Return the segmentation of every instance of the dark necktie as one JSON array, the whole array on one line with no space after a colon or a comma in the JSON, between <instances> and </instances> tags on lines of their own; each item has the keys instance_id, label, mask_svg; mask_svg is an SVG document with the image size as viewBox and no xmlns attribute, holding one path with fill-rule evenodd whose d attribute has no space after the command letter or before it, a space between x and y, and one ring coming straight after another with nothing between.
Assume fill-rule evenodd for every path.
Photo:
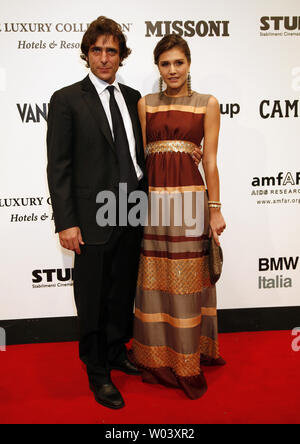
<instances>
[{"instance_id":1,"label":"dark necktie","mask_svg":"<svg viewBox=\"0 0 300 444\"><path fill-rule=\"evenodd\" d=\"M114 136L114 141L117 154L119 162L120 174L120 183L127 183L127 192L130 193L138 188L138 181L136 173L130 152L129 145L125 128L122 116L114 95L114 86L107 87L110 94L110 99L109 103L112 120Z\"/></svg>"}]
</instances>

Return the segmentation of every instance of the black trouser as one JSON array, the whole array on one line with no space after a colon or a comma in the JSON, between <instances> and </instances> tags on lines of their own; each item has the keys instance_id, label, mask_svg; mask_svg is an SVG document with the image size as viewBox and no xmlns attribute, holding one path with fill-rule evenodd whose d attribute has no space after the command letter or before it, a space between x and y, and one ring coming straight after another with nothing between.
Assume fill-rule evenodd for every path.
<instances>
[{"instance_id":1,"label":"black trouser","mask_svg":"<svg viewBox=\"0 0 300 444\"><path fill-rule=\"evenodd\" d=\"M122 361L126 356L126 343L132 338L133 326L133 310L136 287L142 232L142 227L115 227L112 236L106 245L84 245L81 249L81 255L76 255L74 270L74 291L79 321L80 337L79 350L80 358L87 367L87 371L90 382L95 385L102 384L110 381L110 364Z\"/></svg>"}]
</instances>

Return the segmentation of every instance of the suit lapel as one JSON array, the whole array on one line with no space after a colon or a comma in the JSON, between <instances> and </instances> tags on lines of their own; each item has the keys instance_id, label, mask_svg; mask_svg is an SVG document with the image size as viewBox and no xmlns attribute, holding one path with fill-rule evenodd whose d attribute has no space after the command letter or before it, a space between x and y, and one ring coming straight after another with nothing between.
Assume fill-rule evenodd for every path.
<instances>
[{"instance_id":1,"label":"suit lapel","mask_svg":"<svg viewBox=\"0 0 300 444\"><path fill-rule=\"evenodd\" d=\"M115 152L115 148L114 143L112 137L111 130L103 106L96 90L88 75L82 82L83 97L87 104L90 110L92 116L95 120L98 128L100 132L104 135L113 151Z\"/></svg>"}]
</instances>

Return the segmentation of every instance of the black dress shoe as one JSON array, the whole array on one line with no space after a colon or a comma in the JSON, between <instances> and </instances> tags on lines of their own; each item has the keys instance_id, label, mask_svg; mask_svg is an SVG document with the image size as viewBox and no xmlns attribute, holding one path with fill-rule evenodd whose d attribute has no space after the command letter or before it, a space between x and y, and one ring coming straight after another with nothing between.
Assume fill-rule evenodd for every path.
<instances>
[{"instance_id":1,"label":"black dress shoe","mask_svg":"<svg viewBox=\"0 0 300 444\"><path fill-rule=\"evenodd\" d=\"M129 375L139 375L141 374L139 370L127 359L126 359L122 361L114 364L111 364L110 368L113 370L118 370L123 372Z\"/></svg>"},{"instance_id":2,"label":"black dress shoe","mask_svg":"<svg viewBox=\"0 0 300 444\"><path fill-rule=\"evenodd\" d=\"M94 394L96 402L106 407L113 409L119 409L124 408L125 404L121 394L117 388L116 388L112 382L95 386L90 383L90 387Z\"/></svg>"}]
</instances>

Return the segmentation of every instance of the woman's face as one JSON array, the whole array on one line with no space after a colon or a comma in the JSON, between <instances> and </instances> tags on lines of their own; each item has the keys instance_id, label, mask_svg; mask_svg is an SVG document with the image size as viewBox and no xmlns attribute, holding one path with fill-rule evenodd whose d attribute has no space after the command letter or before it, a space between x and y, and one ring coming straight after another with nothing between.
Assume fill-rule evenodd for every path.
<instances>
[{"instance_id":1,"label":"woman's face","mask_svg":"<svg viewBox=\"0 0 300 444\"><path fill-rule=\"evenodd\" d=\"M190 69L190 64L187 59L183 51L179 47L175 47L170 50L166 51L162 53L159 59L158 66L161 76L166 84L168 90L172 89L181 90L185 87L187 88L186 84L188 73Z\"/></svg>"}]
</instances>

